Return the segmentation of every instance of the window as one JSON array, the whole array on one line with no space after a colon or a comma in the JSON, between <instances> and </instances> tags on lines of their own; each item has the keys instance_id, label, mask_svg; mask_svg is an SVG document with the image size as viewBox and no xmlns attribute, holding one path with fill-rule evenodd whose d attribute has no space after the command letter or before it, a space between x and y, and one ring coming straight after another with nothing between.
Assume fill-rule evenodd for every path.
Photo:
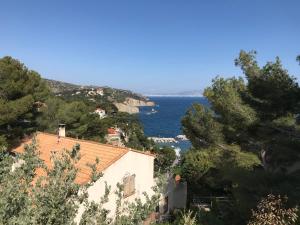
<instances>
[{"instance_id":1,"label":"window","mask_svg":"<svg viewBox=\"0 0 300 225\"><path fill-rule=\"evenodd\" d=\"M126 198L134 194L135 192L135 175L131 175L126 177L123 179L124 190L123 191L123 197Z\"/></svg>"}]
</instances>

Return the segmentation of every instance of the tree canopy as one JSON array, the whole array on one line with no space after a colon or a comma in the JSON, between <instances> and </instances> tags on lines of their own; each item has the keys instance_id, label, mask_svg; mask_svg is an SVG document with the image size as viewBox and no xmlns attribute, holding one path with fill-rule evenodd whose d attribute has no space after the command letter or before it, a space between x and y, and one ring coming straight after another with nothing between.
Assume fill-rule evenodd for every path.
<instances>
[{"instance_id":1,"label":"tree canopy","mask_svg":"<svg viewBox=\"0 0 300 225\"><path fill-rule=\"evenodd\" d=\"M1 113L0 122L0 134L3 138L9 142L11 142L21 137L25 132L30 132L35 125L35 118L37 114L35 103L39 101L44 101L49 94L49 90L37 72L30 70L19 61L10 57L5 57L0 60L0 115Z\"/></svg>"},{"instance_id":2,"label":"tree canopy","mask_svg":"<svg viewBox=\"0 0 300 225\"><path fill-rule=\"evenodd\" d=\"M82 93L74 96L73 92L66 91L65 93L55 96L45 82L37 72L30 70L23 64L19 61L10 57L3 57L0 61L0 146L5 145L11 147L22 138L26 135L30 135L36 131L44 131L52 133L57 133L58 125L63 122L67 128L66 132L69 137L82 138L102 142L106 142L105 137L108 128L116 126L122 129L126 134L127 138L122 141L126 146L142 150L146 149L151 150L154 144L145 137L142 126L136 116L118 112L115 106L107 99L113 95L119 98L124 95L133 95L131 92L107 88L109 96L99 96L96 102L92 101ZM93 113L98 106L105 109L107 114L107 118L101 119Z\"/></svg>"},{"instance_id":3,"label":"tree canopy","mask_svg":"<svg viewBox=\"0 0 300 225\"><path fill-rule=\"evenodd\" d=\"M204 90L204 96L210 101L210 108L195 103L187 112L182 121L183 131L192 143L192 148L183 157L179 170L188 182L191 202L195 196L225 196L228 200L228 204L219 208L216 203L214 213L222 217L224 224L242 224L250 218L250 213L260 199L270 193L292 196L288 203L294 205L300 201L300 192L291 187L300 185L299 175L300 171L298 167L300 152L300 126L298 122L300 98L300 88L295 78L284 69L278 57L273 62L269 62L262 67L257 64L255 51L247 52L241 51L238 57L235 61L235 65L240 67L245 75L245 78L227 78L217 77L212 81L212 85Z\"/></svg>"},{"instance_id":4,"label":"tree canopy","mask_svg":"<svg viewBox=\"0 0 300 225\"><path fill-rule=\"evenodd\" d=\"M40 160L36 143L34 142L26 147L24 153L19 155L14 159L1 147L0 156L0 223L9 225L18 224L22 225L33 224L66 225L75 224L75 219L77 215L80 203L85 206L83 215L79 222L83 225L99 224L108 225L126 225L141 224L154 210L158 202L160 194L158 185L153 196L146 196L146 202L138 198L130 204L126 204L121 200L123 195L123 188L121 184L118 185L118 202L116 210L119 212L114 218L109 217L104 205L107 201L107 197L110 192L110 186L106 188L104 196L96 202L89 202L87 188L91 186L96 180L101 179L102 174L96 171L96 167L99 161L95 160L95 164L90 165L91 172L90 182L84 185L79 185L75 181L78 171L76 164L80 158L80 146L76 145L72 149L66 150L58 154L52 154L51 161L51 166L47 166ZM42 175L37 177L37 171Z\"/></svg>"}]
</instances>

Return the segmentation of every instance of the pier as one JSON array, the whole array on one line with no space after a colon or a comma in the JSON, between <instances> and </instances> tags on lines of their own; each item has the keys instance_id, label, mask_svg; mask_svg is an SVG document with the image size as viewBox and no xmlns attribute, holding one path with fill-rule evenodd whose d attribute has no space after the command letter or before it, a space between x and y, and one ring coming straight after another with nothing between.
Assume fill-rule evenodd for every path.
<instances>
[{"instance_id":1,"label":"pier","mask_svg":"<svg viewBox=\"0 0 300 225\"><path fill-rule=\"evenodd\" d=\"M154 141L156 143L178 143L178 141L174 138L157 137L149 137L149 139Z\"/></svg>"},{"instance_id":2,"label":"pier","mask_svg":"<svg viewBox=\"0 0 300 225\"><path fill-rule=\"evenodd\" d=\"M148 139L152 140L156 143L178 143L180 141L188 141L188 138L184 135L179 135L174 138L172 137L149 137Z\"/></svg>"}]
</instances>

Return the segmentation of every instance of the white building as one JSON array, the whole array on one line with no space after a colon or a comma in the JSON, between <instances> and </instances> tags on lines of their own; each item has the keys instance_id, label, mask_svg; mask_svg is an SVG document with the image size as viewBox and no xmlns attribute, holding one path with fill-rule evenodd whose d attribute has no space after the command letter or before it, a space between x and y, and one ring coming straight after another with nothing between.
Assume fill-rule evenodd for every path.
<instances>
[{"instance_id":1,"label":"white building","mask_svg":"<svg viewBox=\"0 0 300 225\"><path fill-rule=\"evenodd\" d=\"M116 146L124 147L124 144L122 140L123 138L126 143L128 141L128 137L123 130L117 127L108 128L106 137L105 135L106 142L110 144Z\"/></svg>"},{"instance_id":2,"label":"white building","mask_svg":"<svg viewBox=\"0 0 300 225\"><path fill-rule=\"evenodd\" d=\"M89 90L91 91L88 91L87 96L95 96L96 94L97 93L93 90Z\"/></svg>"},{"instance_id":3,"label":"white building","mask_svg":"<svg viewBox=\"0 0 300 225\"><path fill-rule=\"evenodd\" d=\"M103 96L104 94L104 90L101 88L97 88L96 90L93 88L91 89L87 92L87 96L94 96L98 95Z\"/></svg>"},{"instance_id":4,"label":"white building","mask_svg":"<svg viewBox=\"0 0 300 225\"><path fill-rule=\"evenodd\" d=\"M172 213L174 209L184 209L186 208L187 198L187 184L185 181L181 181L181 179L179 175L174 176L176 177L170 176L168 179L166 190L166 192L161 200L160 205L160 214L164 216L164 215L168 215Z\"/></svg>"},{"instance_id":5,"label":"white building","mask_svg":"<svg viewBox=\"0 0 300 225\"><path fill-rule=\"evenodd\" d=\"M98 108L93 112L98 115L99 115L99 118L102 119L106 117L106 113L105 110L101 109L102 108Z\"/></svg>"},{"instance_id":6,"label":"white building","mask_svg":"<svg viewBox=\"0 0 300 225\"><path fill-rule=\"evenodd\" d=\"M97 168L97 172L102 172L103 176L90 187L88 188L89 200L99 202L105 191L105 181L111 188L109 196L109 200L103 207L111 211L109 215L112 217L115 215L116 203L116 197L115 192L117 189L117 183L124 184L124 190L123 201L131 202L136 198L140 198L144 200L143 192L146 192L150 196L154 194L152 188L155 184L154 177L154 156L147 152L143 152L126 148L112 146L95 142L64 137L64 127L60 127L59 133L60 138L56 135L38 132L36 136L37 143L40 154L40 158L50 165L50 151L54 151L58 152L67 149L71 150L74 145L79 144L80 148L81 159L77 165L79 170L75 182L79 184L84 184L90 182L90 176L91 172L87 164L88 163L93 164L98 157L100 161L100 163ZM13 151L17 153L22 153L24 150L24 144L29 144L33 140L27 140ZM76 220L78 224L85 207L81 204Z\"/></svg>"},{"instance_id":7,"label":"white building","mask_svg":"<svg viewBox=\"0 0 300 225\"><path fill-rule=\"evenodd\" d=\"M104 94L104 90L102 88L98 88L96 91L97 94L101 96L105 95Z\"/></svg>"}]
</instances>

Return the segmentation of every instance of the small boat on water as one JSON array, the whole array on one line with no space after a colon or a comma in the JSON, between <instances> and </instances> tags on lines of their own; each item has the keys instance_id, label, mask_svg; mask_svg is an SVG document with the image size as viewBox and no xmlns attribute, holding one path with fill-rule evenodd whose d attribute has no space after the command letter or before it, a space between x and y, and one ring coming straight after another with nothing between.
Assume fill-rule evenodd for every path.
<instances>
[{"instance_id":1,"label":"small boat on water","mask_svg":"<svg viewBox=\"0 0 300 225\"><path fill-rule=\"evenodd\" d=\"M152 107L151 111L146 113L148 115L154 114L158 112L159 111L157 111L153 108Z\"/></svg>"}]
</instances>

